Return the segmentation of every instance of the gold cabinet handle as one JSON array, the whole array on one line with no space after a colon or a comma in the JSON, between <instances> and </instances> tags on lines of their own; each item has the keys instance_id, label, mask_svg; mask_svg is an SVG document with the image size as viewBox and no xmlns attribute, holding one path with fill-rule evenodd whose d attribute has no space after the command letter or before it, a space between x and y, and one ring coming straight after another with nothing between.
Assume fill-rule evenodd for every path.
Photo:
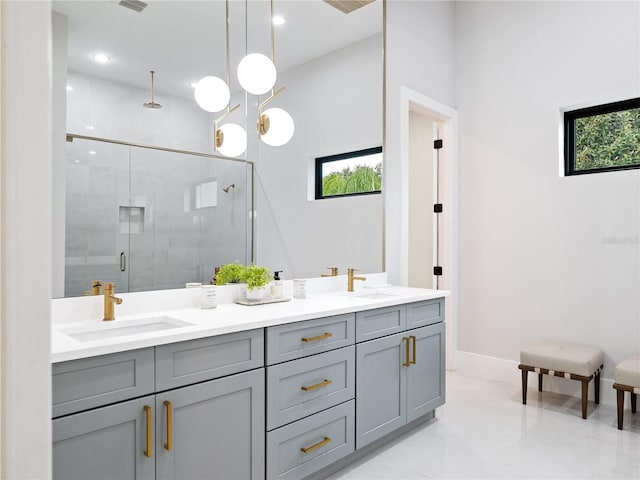
<instances>
[{"instance_id":1,"label":"gold cabinet handle","mask_svg":"<svg viewBox=\"0 0 640 480\"><path fill-rule=\"evenodd\" d=\"M410 357L409 346L410 338L408 337L403 337L403 339L402 339L405 343L405 360L402 365L406 367L409 367L411 363L410 361Z\"/></svg>"},{"instance_id":2,"label":"gold cabinet handle","mask_svg":"<svg viewBox=\"0 0 640 480\"><path fill-rule=\"evenodd\" d=\"M309 447L302 447L300 450L304 453L310 453L317 449L318 449L326 445L332 441L333 440L329 437L323 437L325 438L321 441Z\"/></svg>"},{"instance_id":3,"label":"gold cabinet handle","mask_svg":"<svg viewBox=\"0 0 640 480\"><path fill-rule=\"evenodd\" d=\"M413 358L410 363L412 364L416 364L416 352L417 346L416 348L417 341L417 337L412 335L410 338L412 342L412 352Z\"/></svg>"},{"instance_id":4,"label":"gold cabinet handle","mask_svg":"<svg viewBox=\"0 0 640 480\"><path fill-rule=\"evenodd\" d=\"M146 449L144 453L145 457L152 458L152 411L151 407L145 405L144 410L146 414Z\"/></svg>"},{"instance_id":5,"label":"gold cabinet handle","mask_svg":"<svg viewBox=\"0 0 640 480\"><path fill-rule=\"evenodd\" d=\"M166 408L167 428L167 442L164 446L165 450L171 451L172 449L172 410L172 403L168 401L163 401Z\"/></svg>"},{"instance_id":6,"label":"gold cabinet handle","mask_svg":"<svg viewBox=\"0 0 640 480\"><path fill-rule=\"evenodd\" d=\"M306 391L311 391L331 384L333 380L325 379L325 380L319 383L313 385L307 386L303 386L302 385L301 390Z\"/></svg>"},{"instance_id":7,"label":"gold cabinet handle","mask_svg":"<svg viewBox=\"0 0 640 480\"><path fill-rule=\"evenodd\" d=\"M312 337L304 337L302 338L302 342L313 342L332 337L331 333L328 332L321 335L316 336Z\"/></svg>"}]
</instances>

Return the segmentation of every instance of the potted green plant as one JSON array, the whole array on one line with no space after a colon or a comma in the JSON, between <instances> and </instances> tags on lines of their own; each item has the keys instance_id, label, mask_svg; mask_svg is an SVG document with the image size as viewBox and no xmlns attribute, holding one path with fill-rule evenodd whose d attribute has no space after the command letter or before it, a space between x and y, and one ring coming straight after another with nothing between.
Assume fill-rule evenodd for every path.
<instances>
[{"instance_id":1,"label":"potted green plant","mask_svg":"<svg viewBox=\"0 0 640 480\"><path fill-rule=\"evenodd\" d=\"M271 275L269 271L266 267L255 265L250 265L245 268L245 280L247 284L247 299L252 300L261 300L268 296L268 286L271 279Z\"/></svg>"},{"instance_id":2,"label":"potted green plant","mask_svg":"<svg viewBox=\"0 0 640 480\"><path fill-rule=\"evenodd\" d=\"M233 262L235 263L223 264L220 268L216 275L215 274L216 285L236 284L245 282L245 267L237 262Z\"/></svg>"}]
</instances>

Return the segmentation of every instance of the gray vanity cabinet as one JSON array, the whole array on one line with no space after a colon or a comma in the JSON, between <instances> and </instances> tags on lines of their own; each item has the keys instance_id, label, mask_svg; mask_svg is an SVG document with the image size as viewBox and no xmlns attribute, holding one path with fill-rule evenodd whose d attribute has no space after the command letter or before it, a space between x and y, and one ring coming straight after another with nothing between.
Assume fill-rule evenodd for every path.
<instances>
[{"instance_id":1,"label":"gray vanity cabinet","mask_svg":"<svg viewBox=\"0 0 640 480\"><path fill-rule=\"evenodd\" d=\"M136 399L59 418L53 420L53 443L52 447L53 465L53 478L63 480L107 480L120 479L153 480L155 476L155 466L153 434L147 437L147 411L151 413L154 403L154 395Z\"/></svg>"},{"instance_id":2,"label":"gray vanity cabinet","mask_svg":"<svg viewBox=\"0 0 640 480\"><path fill-rule=\"evenodd\" d=\"M238 480L259 479L264 477L265 432L264 397L264 369L260 369L186 387L156 395L156 478L160 480L215 479Z\"/></svg>"},{"instance_id":3,"label":"gray vanity cabinet","mask_svg":"<svg viewBox=\"0 0 640 480\"><path fill-rule=\"evenodd\" d=\"M440 322L427 326L409 330L356 344L356 390L357 394L356 411L356 448L360 448L372 442L444 404L445 398L444 359L445 352L444 322ZM432 308L428 308L429 316L432 312ZM411 303L406 309L413 308ZM416 317L415 322L421 321Z\"/></svg>"},{"instance_id":4,"label":"gray vanity cabinet","mask_svg":"<svg viewBox=\"0 0 640 480\"><path fill-rule=\"evenodd\" d=\"M131 480L208 478L213 479L263 479L265 469L265 414L264 331L258 329L139 350L64 362L53 366L54 417L53 422L53 478L62 480L77 479Z\"/></svg>"}]
</instances>

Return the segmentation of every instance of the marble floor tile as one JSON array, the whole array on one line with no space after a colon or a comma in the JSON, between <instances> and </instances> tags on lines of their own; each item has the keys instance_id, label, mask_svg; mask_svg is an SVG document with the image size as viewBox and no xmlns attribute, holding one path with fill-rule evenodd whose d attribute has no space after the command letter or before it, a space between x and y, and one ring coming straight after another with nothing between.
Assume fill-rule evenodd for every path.
<instances>
[{"instance_id":1,"label":"marble floor tile","mask_svg":"<svg viewBox=\"0 0 640 480\"><path fill-rule=\"evenodd\" d=\"M460 374L455 372L447 372L447 400L445 406L437 409L435 419L391 442L367 457L330 477L331 480L404 479L617 479L640 480L640 412L632 415L628 404L625 410L624 431L617 430L616 407L589 403L587 420L582 419L579 399L549 392L540 393L530 388L526 406L521 404L521 393L518 386Z\"/></svg>"}]
</instances>

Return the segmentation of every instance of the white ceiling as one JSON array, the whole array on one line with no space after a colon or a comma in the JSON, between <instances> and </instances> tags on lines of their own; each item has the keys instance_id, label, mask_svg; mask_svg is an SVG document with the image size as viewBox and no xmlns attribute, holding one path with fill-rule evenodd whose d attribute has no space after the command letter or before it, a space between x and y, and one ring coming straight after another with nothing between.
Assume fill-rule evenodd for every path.
<instances>
[{"instance_id":1,"label":"white ceiling","mask_svg":"<svg viewBox=\"0 0 640 480\"><path fill-rule=\"evenodd\" d=\"M144 88L150 88L149 70L155 70L156 91L187 97L193 95L189 83L207 75L226 76L225 31L225 4L224 0L202 1L180 0L149 0L146 8L139 13L119 5L117 0L53 0L53 10L68 17L68 69ZM345 14L320 0L274 0L274 14L282 15L286 21L285 25L275 27L275 60L278 71L284 71L350 44L382 32L382 2L378 0L351 13ZM233 91L239 90L235 73L239 61L246 53L259 52L270 56L269 0L230 0L230 31L231 85ZM101 66L92 60L91 55L98 51L107 53L113 60ZM245 24L249 31L245 35Z\"/></svg>"}]
</instances>

